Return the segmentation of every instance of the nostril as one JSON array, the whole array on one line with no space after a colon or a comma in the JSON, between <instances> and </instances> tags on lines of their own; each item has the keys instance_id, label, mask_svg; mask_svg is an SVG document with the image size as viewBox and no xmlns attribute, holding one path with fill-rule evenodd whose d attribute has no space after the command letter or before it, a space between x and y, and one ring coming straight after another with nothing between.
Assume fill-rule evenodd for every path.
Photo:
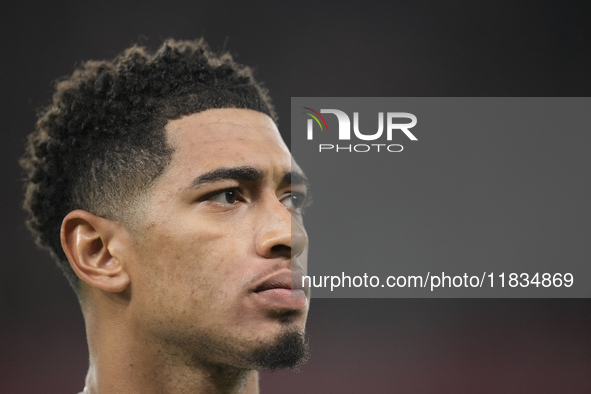
<instances>
[{"instance_id":1,"label":"nostril","mask_svg":"<svg viewBox=\"0 0 591 394\"><path fill-rule=\"evenodd\" d=\"M291 247L284 245L279 244L281 245L276 245L271 248L271 252L276 253L280 253L291 252Z\"/></svg>"}]
</instances>

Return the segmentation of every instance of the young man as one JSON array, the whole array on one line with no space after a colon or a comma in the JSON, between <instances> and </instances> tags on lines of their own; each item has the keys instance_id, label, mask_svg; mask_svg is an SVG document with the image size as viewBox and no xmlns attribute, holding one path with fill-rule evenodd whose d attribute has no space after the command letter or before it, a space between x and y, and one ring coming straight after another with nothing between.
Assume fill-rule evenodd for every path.
<instances>
[{"instance_id":1,"label":"young man","mask_svg":"<svg viewBox=\"0 0 591 394\"><path fill-rule=\"evenodd\" d=\"M258 393L257 369L294 368L307 358L304 329L308 308L307 290L291 288L292 273L306 266L308 239L302 223L302 209L307 195L306 178L293 160L276 127L274 110L266 91L253 79L250 69L235 63L229 55L214 56L203 41L167 41L153 54L134 46L112 61L89 61L57 85L52 104L41 114L21 164L28 173L25 206L30 214L28 223L38 242L52 253L78 295L85 320L90 356L90 364L84 393L101 394L124 393Z\"/></svg>"}]
</instances>

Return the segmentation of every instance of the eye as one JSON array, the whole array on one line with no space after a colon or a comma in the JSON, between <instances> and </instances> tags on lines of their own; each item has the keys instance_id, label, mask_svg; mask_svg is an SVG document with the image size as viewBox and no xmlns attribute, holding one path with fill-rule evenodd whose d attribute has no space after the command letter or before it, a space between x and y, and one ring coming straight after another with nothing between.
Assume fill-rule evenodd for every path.
<instances>
[{"instance_id":1,"label":"eye","mask_svg":"<svg viewBox=\"0 0 591 394\"><path fill-rule=\"evenodd\" d=\"M231 189L226 189L214 192L206 196L205 200L212 201L222 205L230 205L234 204L239 201L241 201L241 195L239 190L235 188L229 188Z\"/></svg>"},{"instance_id":2,"label":"eye","mask_svg":"<svg viewBox=\"0 0 591 394\"><path fill-rule=\"evenodd\" d=\"M292 192L282 200L283 205L292 210L297 212L301 212L306 202L306 195L303 193L296 192Z\"/></svg>"}]
</instances>

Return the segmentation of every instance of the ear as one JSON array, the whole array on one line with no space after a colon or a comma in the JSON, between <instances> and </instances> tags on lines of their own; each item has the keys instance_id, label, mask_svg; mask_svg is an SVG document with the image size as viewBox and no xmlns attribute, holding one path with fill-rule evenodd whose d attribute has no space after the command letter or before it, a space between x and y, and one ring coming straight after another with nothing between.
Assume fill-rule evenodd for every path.
<instances>
[{"instance_id":1,"label":"ear","mask_svg":"<svg viewBox=\"0 0 591 394\"><path fill-rule=\"evenodd\" d=\"M125 228L120 223L99 217L82 210L76 210L71 212L63 219L61 230L61 244L73 270L81 280L94 287L109 292L121 292L129 286L130 280L129 276L125 269L124 258L124 249L129 236Z\"/></svg>"}]
</instances>

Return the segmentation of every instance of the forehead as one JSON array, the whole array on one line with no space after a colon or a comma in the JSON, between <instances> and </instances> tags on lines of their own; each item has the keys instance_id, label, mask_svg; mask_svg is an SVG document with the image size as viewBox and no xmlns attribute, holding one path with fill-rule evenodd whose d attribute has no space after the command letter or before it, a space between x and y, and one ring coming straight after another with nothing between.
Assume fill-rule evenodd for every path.
<instances>
[{"instance_id":1,"label":"forehead","mask_svg":"<svg viewBox=\"0 0 591 394\"><path fill-rule=\"evenodd\" d=\"M171 171L185 173L190 176L224 167L251 166L266 171L276 168L283 171L290 170L293 165L290 153L280 135L273 120L263 113L245 109L223 108L225 109L213 109L183 117L169 122L166 128L167 138L174 150Z\"/></svg>"}]
</instances>

